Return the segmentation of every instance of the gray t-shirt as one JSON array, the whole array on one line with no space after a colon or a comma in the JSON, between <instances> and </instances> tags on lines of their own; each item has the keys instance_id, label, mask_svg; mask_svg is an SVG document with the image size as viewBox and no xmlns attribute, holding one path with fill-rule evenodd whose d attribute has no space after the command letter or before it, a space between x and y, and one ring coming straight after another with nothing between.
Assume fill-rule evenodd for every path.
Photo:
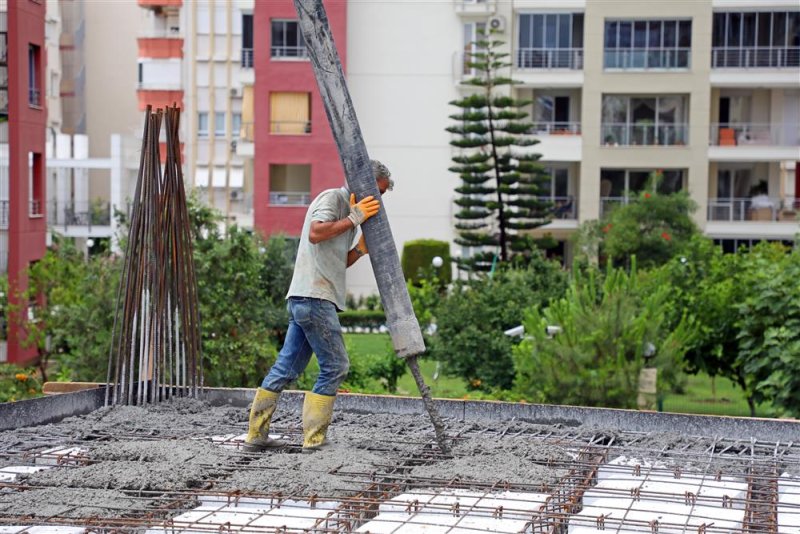
<instances>
[{"instance_id":1,"label":"gray t-shirt","mask_svg":"<svg viewBox=\"0 0 800 534\"><path fill-rule=\"evenodd\" d=\"M356 234L355 227L333 238L313 245L309 239L311 221L330 222L343 219L350 213L349 192L344 188L325 190L317 196L308 209L302 231L292 280L287 297L308 297L329 300L341 311L345 308L345 284L348 254Z\"/></svg>"}]
</instances>

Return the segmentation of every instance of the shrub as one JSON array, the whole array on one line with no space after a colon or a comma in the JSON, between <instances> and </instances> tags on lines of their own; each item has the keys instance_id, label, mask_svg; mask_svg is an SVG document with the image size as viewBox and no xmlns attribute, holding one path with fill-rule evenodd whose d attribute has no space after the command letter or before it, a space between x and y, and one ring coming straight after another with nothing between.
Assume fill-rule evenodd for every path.
<instances>
[{"instance_id":1,"label":"shrub","mask_svg":"<svg viewBox=\"0 0 800 534\"><path fill-rule=\"evenodd\" d=\"M0 402L11 402L36 397L41 395L41 383L37 376L36 369L24 369L11 364L5 364L0 367Z\"/></svg>"},{"instance_id":2,"label":"shrub","mask_svg":"<svg viewBox=\"0 0 800 534\"><path fill-rule=\"evenodd\" d=\"M430 239L422 239L405 242L401 260L403 272L407 281L411 281L415 285L419 285L421 280L435 277L445 285L452 279L452 269L448 242ZM432 265L432 259L437 256L442 257L443 265L435 271Z\"/></svg>"},{"instance_id":3,"label":"shrub","mask_svg":"<svg viewBox=\"0 0 800 534\"><path fill-rule=\"evenodd\" d=\"M340 323L343 328L353 328L357 327L369 329L377 329L386 323L386 317L384 312L380 310L347 310L339 313L339 319Z\"/></svg>"},{"instance_id":4,"label":"shrub","mask_svg":"<svg viewBox=\"0 0 800 534\"><path fill-rule=\"evenodd\" d=\"M503 268L496 272L493 277L482 277L476 280L456 282L449 295L442 299L435 311L437 331L431 340L430 353L433 358L443 363L445 372L463 378L467 383L469 389L507 389L512 386L515 374L512 348L520 339L506 336L503 332L522 323L524 310L545 305L550 299L561 296L565 287L566 278L558 263L546 259L537 250L532 256L529 264L525 269Z\"/></svg>"},{"instance_id":5,"label":"shrub","mask_svg":"<svg viewBox=\"0 0 800 534\"><path fill-rule=\"evenodd\" d=\"M587 274L576 271L565 296L554 301L543 311L532 306L525 321L526 338L513 353L516 367L515 391L532 401L576 405L632 408L636 406L639 373L644 365L644 351L649 342L656 347L655 364L659 369L659 380L663 386L670 387L678 381L681 361L691 334L689 320L683 321L671 330L661 320L669 303L667 299L669 287L663 286L652 292L642 292L634 265L631 275L620 269L610 269L604 277L591 268ZM546 331L547 325L558 325L562 330L552 338Z\"/></svg>"}]
</instances>

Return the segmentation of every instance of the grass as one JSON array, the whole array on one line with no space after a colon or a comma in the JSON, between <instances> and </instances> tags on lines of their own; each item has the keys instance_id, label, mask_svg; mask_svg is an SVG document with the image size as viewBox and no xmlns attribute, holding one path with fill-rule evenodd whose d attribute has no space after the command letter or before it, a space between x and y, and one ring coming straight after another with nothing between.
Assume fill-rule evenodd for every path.
<instances>
[{"instance_id":1,"label":"grass","mask_svg":"<svg viewBox=\"0 0 800 534\"><path fill-rule=\"evenodd\" d=\"M728 379L716 378L716 393L712 396L712 380L707 374L689 375L685 390L682 394L668 393L663 400L663 411L670 412L713 415L750 416L749 408L742 390ZM419 363L424 378L431 390L433 396L443 398L462 398L468 393L463 379L446 376L442 373L436 373L437 362L423 358ZM352 359L364 354L384 354L391 348L391 341L388 334L345 334L345 341ZM418 396L418 389L409 371L398 381L398 394L403 395ZM769 416L769 406L761 405L756 408L756 415L762 417Z\"/></svg>"}]
</instances>

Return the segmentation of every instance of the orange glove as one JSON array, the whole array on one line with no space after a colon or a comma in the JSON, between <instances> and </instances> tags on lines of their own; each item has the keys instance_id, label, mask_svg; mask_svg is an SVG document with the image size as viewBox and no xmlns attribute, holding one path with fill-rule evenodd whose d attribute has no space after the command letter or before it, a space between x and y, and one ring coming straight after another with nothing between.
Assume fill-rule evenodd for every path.
<instances>
[{"instance_id":1,"label":"orange glove","mask_svg":"<svg viewBox=\"0 0 800 534\"><path fill-rule=\"evenodd\" d=\"M356 250L361 254L359 255L364 255L368 254L368 249L365 240L365 236L363 232L362 231L360 238L356 247Z\"/></svg>"},{"instance_id":2,"label":"orange glove","mask_svg":"<svg viewBox=\"0 0 800 534\"><path fill-rule=\"evenodd\" d=\"M353 223L354 227L358 226L378 212L380 208L380 200L375 200L373 196L368 196L362 199L360 202L356 203L355 198L355 194L351 192L350 201L350 213L347 218Z\"/></svg>"}]
</instances>

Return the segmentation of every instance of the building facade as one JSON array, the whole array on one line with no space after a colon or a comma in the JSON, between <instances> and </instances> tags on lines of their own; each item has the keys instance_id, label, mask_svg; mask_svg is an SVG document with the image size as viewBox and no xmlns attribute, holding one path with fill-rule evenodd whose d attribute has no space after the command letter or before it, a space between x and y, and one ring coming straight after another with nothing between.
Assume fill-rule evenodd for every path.
<instances>
[{"instance_id":1,"label":"building facade","mask_svg":"<svg viewBox=\"0 0 800 534\"><path fill-rule=\"evenodd\" d=\"M140 111L150 104L155 108L176 104L184 110L182 122L183 153L188 184L196 188L207 202L225 214L228 222L248 227L253 226L254 84L254 0L205 0L185 3L181 0L137 0L144 17L142 33L138 39L138 99Z\"/></svg>"},{"instance_id":2,"label":"building facade","mask_svg":"<svg viewBox=\"0 0 800 534\"><path fill-rule=\"evenodd\" d=\"M0 2L0 270L8 274L8 295L2 295L9 305L5 310L10 316L2 318L4 330L1 356L11 363L26 364L36 357L36 350L22 347L20 321L27 318L27 304L18 295L27 288L26 272L29 265L43 257L45 251L46 231L44 208L46 193L45 168L45 128L47 123L46 90L45 5L40 2Z\"/></svg>"}]
</instances>

